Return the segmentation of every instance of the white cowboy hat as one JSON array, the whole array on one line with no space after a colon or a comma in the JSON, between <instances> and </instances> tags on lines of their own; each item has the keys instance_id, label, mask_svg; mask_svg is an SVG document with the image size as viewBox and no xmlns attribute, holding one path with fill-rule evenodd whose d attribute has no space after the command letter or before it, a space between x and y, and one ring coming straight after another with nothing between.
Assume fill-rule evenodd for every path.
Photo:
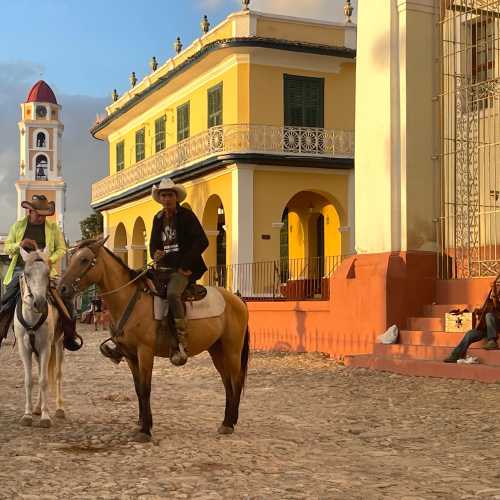
<instances>
[{"instance_id":1,"label":"white cowboy hat","mask_svg":"<svg viewBox=\"0 0 500 500\"><path fill-rule=\"evenodd\" d=\"M152 194L151 192L153 198L156 202L160 203L159 196L160 191L169 190L176 192L177 196L177 201L180 203L186 198L187 194L183 186L179 184L175 184L170 178L163 178L158 185L153 185L152 190Z\"/></svg>"}]
</instances>

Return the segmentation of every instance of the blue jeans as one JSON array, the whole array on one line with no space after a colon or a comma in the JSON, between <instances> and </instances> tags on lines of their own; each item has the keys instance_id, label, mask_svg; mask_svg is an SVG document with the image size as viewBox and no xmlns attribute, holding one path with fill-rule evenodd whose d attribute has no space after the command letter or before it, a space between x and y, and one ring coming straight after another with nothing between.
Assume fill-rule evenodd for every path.
<instances>
[{"instance_id":1,"label":"blue jeans","mask_svg":"<svg viewBox=\"0 0 500 500\"><path fill-rule=\"evenodd\" d=\"M470 345L475 342L484 339L485 337L489 340L497 340L497 329L500 329L500 321L496 319L495 315L492 313L488 313L485 315L486 331L483 331L476 329L469 330L464 336L460 343L456 346L451 355L458 358L464 358Z\"/></svg>"}]
</instances>

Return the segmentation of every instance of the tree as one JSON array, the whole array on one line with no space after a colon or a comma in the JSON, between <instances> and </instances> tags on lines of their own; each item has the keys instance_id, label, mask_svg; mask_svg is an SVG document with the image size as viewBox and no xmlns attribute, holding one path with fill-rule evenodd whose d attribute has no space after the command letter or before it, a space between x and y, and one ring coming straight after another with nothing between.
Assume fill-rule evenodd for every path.
<instances>
[{"instance_id":1,"label":"tree","mask_svg":"<svg viewBox=\"0 0 500 500\"><path fill-rule=\"evenodd\" d=\"M80 224L82 239L95 239L103 233L103 218L101 213L95 211L90 215L81 221L80 220Z\"/></svg>"}]
</instances>

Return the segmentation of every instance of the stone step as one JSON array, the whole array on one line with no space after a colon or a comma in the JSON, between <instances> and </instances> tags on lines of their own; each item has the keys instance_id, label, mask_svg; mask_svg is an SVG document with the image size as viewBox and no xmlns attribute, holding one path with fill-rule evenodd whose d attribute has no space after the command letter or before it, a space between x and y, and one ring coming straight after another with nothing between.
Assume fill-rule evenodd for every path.
<instances>
[{"instance_id":1,"label":"stone step","mask_svg":"<svg viewBox=\"0 0 500 500\"><path fill-rule=\"evenodd\" d=\"M452 347L441 347L421 345L407 345L395 344L389 345L379 344L375 344L373 354L382 357L429 361L436 361L441 362L452 353ZM500 367L500 350L495 350L491 351L482 349L475 349L468 353L478 358L481 364Z\"/></svg>"},{"instance_id":2,"label":"stone step","mask_svg":"<svg viewBox=\"0 0 500 500\"><path fill-rule=\"evenodd\" d=\"M444 331L444 315L442 318L436 317L412 317L408 318L408 330L422 330L434 332L435 331Z\"/></svg>"},{"instance_id":3,"label":"stone step","mask_svg":"<svg viewBox=\"0 0 500 500\"><path fill-rule=\"evenodd\" d=\"M441 347L454 347L460 342L464 335L464 333L451 333L440 331L406 330L401 330L399 333L399 344L410 345L436 346ZM479 349L483 347L486 341L482 340L471 345L469 349Z\"/></svg>"},{"instance_id":4,"label":"stone step","mask_svg":"<svg viewBox=\"0 0 500 500\"><path fill-rule=\"evenodd\" d=\"M452 310L457 309L464 310L462 309L467 309L472 312L473 308L470 304L430 304L428 305L424 305L423 310L423 316L428 317L433 317L444 318L445 314Z\"/></svg>"},{"instance_id":5,"label":"stone step","mask_svg":"<svg viewBox=\"0 0 500 500\"><path fill-rule=\"evenodd\" d=\"M368 355L354 355L344 357L345 365L351 367L366 368L412 376L440 377L454 379L463 379L474 380L489 383L500 382L500 367L477 364L470 365L458 364L452 364L435 361L426 361L410 359L388 358L384 356Z\"/></svg>"}]
</instances>

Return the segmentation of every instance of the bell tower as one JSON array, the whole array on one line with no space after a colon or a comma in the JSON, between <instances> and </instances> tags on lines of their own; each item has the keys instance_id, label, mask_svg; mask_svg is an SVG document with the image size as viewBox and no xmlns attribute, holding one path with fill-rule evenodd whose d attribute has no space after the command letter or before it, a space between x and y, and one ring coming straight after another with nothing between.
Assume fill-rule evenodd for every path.
<instances>
[{"instance_id":1,"label":"bell tower","mask_svg":"<svg viewBox=\"0 0 500 500\"><path fill-rule=\"evenodd\" d=\"M61 111L62 107L58 104L54 93L47 83L40 80L29 91L26 101L21 104L21 120L18 124L20 133L20 152L19 177L15 184L18 196L18 219L25 217L25 210L21 206L22 200L30 200L34 194L42 194L55 203L55 214L49 218L57 222L63 232L64 230L65 195L66 189L62 171L61 142L64 127L61 121Z\"/></svg>"}]
</instances>

